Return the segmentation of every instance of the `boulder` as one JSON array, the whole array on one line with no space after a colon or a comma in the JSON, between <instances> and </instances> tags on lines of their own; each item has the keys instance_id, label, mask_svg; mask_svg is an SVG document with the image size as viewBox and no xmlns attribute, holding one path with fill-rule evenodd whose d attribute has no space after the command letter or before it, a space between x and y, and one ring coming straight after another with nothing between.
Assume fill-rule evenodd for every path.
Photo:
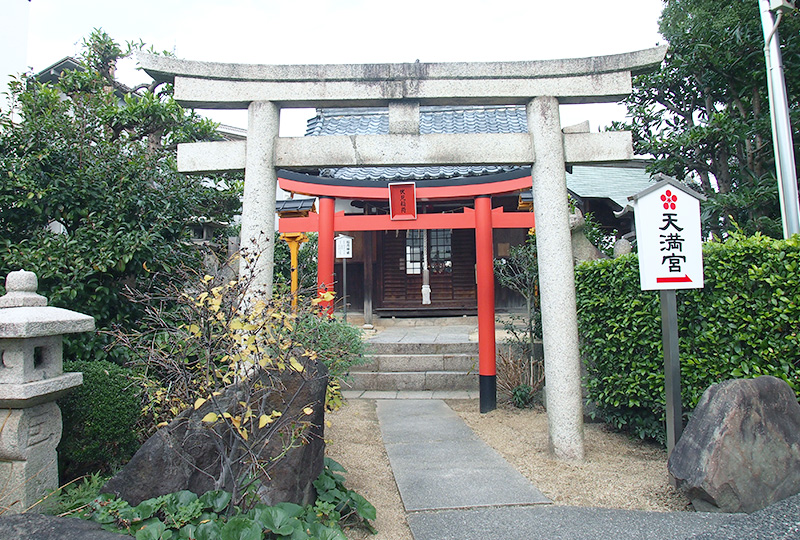
<instances>
[{"instance_id":1,"label":"boulder","mask_svg":"<svg viewBox=\"0 0 800 540\"><path fill-rule=\"evenodd\" d=\"M76 518L63 518L31 513L4 516L0 516L0 537L4 540L120 540L133 538L129 536L103 530L101 524Z\"/></svg>"},{"instance_id":2,"label":"boulder","mask_svg":"<svg viewBox=\"0 0 800 540\"><path fill-rule=\"evenodd\" d=\"M711 386L703 395L681 437L674 447L668 462L669 471L695 508L700 511L753 512L800 492L800 406L794 393L785 381L770 376L747 380L733 380Z\"/></svg>"},{"instance_id":3,"label":"boulder","mask_svg":"<svg viewBox=\"0 0 800 540\"><path fill-rule=\"evenodd\" d=\"M264 387L253 401L266 400L265 412L282 411L282 416L262 430L249 429L248 444L263 465L259 477L262 483L258 493L264 504L273 505L279 502L290 502L302 505L313 504L316 497L313 483L324 468L324 405L328 378L327 369L323 363L310 360L298 354L305 368L301 373L288 368L280 373L270 371L258 375ZM216 406L209 400L196 410L192 408L184 411L169 424L156 432L137 452L126 466L105 485L101 491L115 494L134 506L147 499L182 490L189 490L199 495L214 489L233 491L232 477L239 478L251 460L242 448L231 462L231 474L223 472L224 443L235 439L226 423L219 422L212 427L200 420L210 412L233 411L239 401L244 399L241 384L228 387L216 399ZM297 428L306 426L299 440ZM277 459L287 446L291 446L283 457ZM307 414L309 406L314 412Z\"/></svg>"}]
</instances>

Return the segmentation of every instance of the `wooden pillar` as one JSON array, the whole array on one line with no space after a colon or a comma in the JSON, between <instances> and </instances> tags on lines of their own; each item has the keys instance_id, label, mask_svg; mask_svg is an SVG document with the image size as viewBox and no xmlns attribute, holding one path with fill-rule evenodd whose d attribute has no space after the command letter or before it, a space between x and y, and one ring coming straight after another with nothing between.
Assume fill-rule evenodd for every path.
<instances>
[{"instance_id":1,"label":"wooden pillar","mask_svg":"<svg viewBox=\"0 0 800 540\"><path fill-rule=\"evenodd\" d=\"M318 248L318 294L321 295L329 291L334 291L334 223L335 199L331 197L323 197L319 197L319 225ZM328 314L333 315L333 301L326 301L319 304L328 309Z\"/></svg>"},{"instance_id":2,"label":"wooden pillar","mask_svg":"<svg viewBox=\"0 0 800 540\"><path fill-rule=\"evenodd\" d=\"M476 239L476 262L479 340L479 372L480 412L485 413L496 409L496 354L495 331L495 307L493 253L493 235L491 197L487 195L475 198L476 225L475 235Z\"/></svg>"}]
</instances>

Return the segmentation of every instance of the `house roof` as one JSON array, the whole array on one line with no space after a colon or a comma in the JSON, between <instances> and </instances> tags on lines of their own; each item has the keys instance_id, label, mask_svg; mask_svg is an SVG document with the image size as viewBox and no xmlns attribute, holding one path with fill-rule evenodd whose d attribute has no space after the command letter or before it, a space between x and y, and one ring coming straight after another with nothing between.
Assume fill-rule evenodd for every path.
<instances>
[{"instance_id":1,"label":"house roof","mask_svg":"<svg viewBox=\"0 0 800 540\"><path fill-rule=\"evenodd\" d=\"M42 83L48 83L53 84L57 82L62 73L66 71L85 71L84 67L78 60L71 56L67 56L35 74L37 80ZM113 81L114 91L119 98L124 98L125 95L134 92L134 90L118 81Z\"/></svg>"},{"instance_id":2,"label":"house roof","mask_svg":"<svg viewBox=\"0 0 800 540\"><path fill-rule=\"evenodd\" d=\"M528 131L526 110L524 106L420 106L420 134L472 133L524 133ZM627 203L629 197L652 184L650 174L645 171L645 160L639 160L622 164L590 166L586 165L571 166L567 174L567 188L581 198L609 198L622 209ZM319 175L350 181L427 180L487 175L510 171L521 167L500 164L494 165L406 167L354 167L321 169ZM306 136L337 135L376 135L389 133L388 108L343 108L339 109L318 109L316 116L308 121Z\"/></svg>"},{"instance_id":3,"label":"house roof","mask_svg":"<svg viewBox=\"0 0 800 540\"><path fill-rule=\"evenodd\" d=\"M646 173L644 160L629 166L596 166L574 165L570 174L569 170L566 176L568 189L582 198L606 198L611 200L622 209L629 203L628 197L639 192L653 184L650 173Z\"/></svg>"}]
</instances>

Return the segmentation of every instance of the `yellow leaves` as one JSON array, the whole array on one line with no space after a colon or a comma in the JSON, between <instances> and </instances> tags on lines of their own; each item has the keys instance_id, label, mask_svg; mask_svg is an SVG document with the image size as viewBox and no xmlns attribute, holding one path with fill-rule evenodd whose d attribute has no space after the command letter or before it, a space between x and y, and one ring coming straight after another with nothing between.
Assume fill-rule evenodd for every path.
<instances>
[{"instance_id":1,"label":"yellow leaves","mask_svg":"<svg viewBox=\"0 0 800 540\"><path fill-rule=\"evenodd\" d=\"M262 368L266 368L271 365L273 364L273 362L271 358L267 357L264 357L259 360L259 364Z\"/></svg>"},{"instance_id":2,"label":"yellow leaves","mask_svg":"<svg viewBox=\"0 0 800 540\"><path fill-rule=\"evenodd\" d=\"M208 423L215 423L219 418L219 416L215 413L211 412L207 414L202 418L201 422Z\"/></svg>"},{"instance_id":3,"label":"yellow leaves","mask_svg":"<svg viewBox=\"0 0 800 540\"><path fill-rule=\"evenodd\" d=\"M314 411L312 407L306 407L302 410L305 415L309 415L313 414Z\"/></svg>"},{"instance_id":4,"label":"yellow leaves","mask_svg":"<svg viewBox=\"0 0 800 540\"><path fill-rule=\"evenodd\" d=\"M282 416L282 412L273 410L270 415L263 414L259 417L258 424L259 429L262 429L269 424L273 423L276 419Z\"/></svg>"},{"instance_id":5,"label":"yellow leaves","mask_svg":"<svg viewBox=\"0 0 800 540\"><path fill-rule=\"evenodd\" d=\"M198 398L194 403L194 409L196 410L200 408L207 400L204 398Z\"/></svg>"},{"instance_id":6,"label":"yellow leaves","mask_svg":"<svg viewBox=\"0 0 800 540\"><path fill-rule=\"evenodd\" d=\"M191 324L188 328L189 333L193 336L196 337L201 337L200 327L196 324Z\"/></svg>"},{"instance_id":7,"label":"yellow leaves","mask_svg":"<svg viewBox=\"0 0 800 540\"><path fill-rule=\"evenodd\" d=\"M229 329L234 331L238 330L242 330L244 328L244 324L242 323L241 319L237 318L235 318L230 321L229 325Z\"/></svg>"},{"instance_id":8,"label":"yellow leaves","mask_svg":"<svg viewBox=\"0 0 800 540\"><path fill-rule=\"evenodd\" d=\"M327 291L323 293L320 293L318 297L312 300L312 305L317 305L324 302L332 302L335 297L335 291Z\"/></svg>"},{"instance_id":9,"label":"yellow leaves","mask_svg":"<svg viewBox=\"0 0 800 540\"><path fill-rule=\"evenodd\" d=\"M164 427L168 425L168 422L164 421L158 423L156 427L159 428Z\"/></svg>"},{"instance_id":10,"label":"yellow leaves","mask_svg":"<svg viewBox=\"0 0 800 540\"><path fill-rule=\"evenodd\" d=\"M301 373L304 371L304 366L294 357L290 357L289 361L290 365L296 372Z\"/></svg>"},{"instance_id":11,"label":"yellow leaves","mask_svg":"<svg viewBox=\"0 0 800 540\"><path fill-rule=\"evenodd\" d=\"M214 279L213 276L207 274L202 278L202 282L207 284L208 283Z\"/></svg>"}]
</instances>

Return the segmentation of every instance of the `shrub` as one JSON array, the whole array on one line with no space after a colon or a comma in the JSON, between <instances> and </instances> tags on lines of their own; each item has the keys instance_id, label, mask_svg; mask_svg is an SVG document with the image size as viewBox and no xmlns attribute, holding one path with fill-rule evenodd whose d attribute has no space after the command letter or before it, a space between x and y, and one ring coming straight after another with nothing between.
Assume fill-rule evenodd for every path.
<instances>
[{"instance_id":1,"label":"shrub","mask_svg":"<svg viewBox=\"0 0 800 540\"><path fill-rule=\"evenodd\" d=\"M141 405L139 387L132 381L129 370L107 361L64 361L64 371L83 371L83 385L75 389L66 397L59 401L63 422L63 434L58 449L61 480L68 481L88 473L99 472L107 474L127 462L139 446L135 427L139 418Z\"/></svg>"},{"instance_id":2,"label":"shrub","mask_svg":"<svg viewBox=\"0 0 800 540\"><path fill-rule=\"evenodd\" d=\"M345 382L351 367L365 362L364 351L364 344L360 329L338 319L329 317L322 317L312 311L307 311L299 314L292 335L293 340L302 346L317 353L317 357L323 361L328 368L330 378L326 400L326 404L329 410L338 409L342 402L341 389L341 384Z\"/></svg>"},{"instance_id":3,"label":"shrub","mask_svg":"<svg viewBox=\"0 0 800 540\"><path fill-rule=\"evenodd\" d=\"M685 411L692 411L702 394L710 385L732 378L772 375L783 379L800 395L800 337L800 277L800 236L785 241L758 236L748 238L734 234L724 243L713 243L704 245L705 288L677 292L680 348L682 403ZM620 429L664 442L665 399L659 292L639 290L638 257L632 254L618 259L585 263L576 269L577 300L583 357L587 365L587 397L595 403L603 420Z\"/></svg>"}]
</instances>

